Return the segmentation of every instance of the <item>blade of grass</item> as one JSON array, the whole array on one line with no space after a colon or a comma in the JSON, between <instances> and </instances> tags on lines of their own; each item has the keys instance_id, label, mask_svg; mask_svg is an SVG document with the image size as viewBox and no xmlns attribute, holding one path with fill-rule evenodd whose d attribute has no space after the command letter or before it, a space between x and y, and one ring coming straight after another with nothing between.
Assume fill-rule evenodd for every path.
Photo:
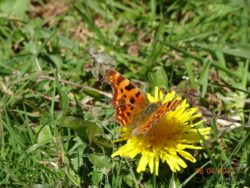
<instances>
[{"instance_id":1,"label":"blade of grass","mask_svg":"<svg viewBox=\"0 0 250 188\"><path fill-rule=\"evenodd\" d=\"M200 76L200 83L202 87L201 96L203 98L204 98L207 91L209 73L209 69L211 64L210 61L204 61Z\"/></svg>"},{"instance_id":2,"label":"blade of grass","mask_svg":"<svg viewBox=\"0 0 250 188\"><path fill-rule=\"evenodd\" d=\"M185 63L186 68L189 80L190 80L191 86L195 86L195 78L193 70L192 60L190 59L188 59Z\"/></svg>"}]
</instances>

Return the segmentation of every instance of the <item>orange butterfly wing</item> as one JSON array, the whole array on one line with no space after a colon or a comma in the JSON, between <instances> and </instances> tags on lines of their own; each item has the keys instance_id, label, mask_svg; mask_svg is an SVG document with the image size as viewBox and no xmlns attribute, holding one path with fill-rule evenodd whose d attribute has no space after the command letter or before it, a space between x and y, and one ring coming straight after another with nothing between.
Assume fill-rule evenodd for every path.
<instances>
[{"instance_id":1,"label":"orange butterfly wing","mask_svg":"<svg viewBox=\"0 0 250 188\"><path fill-rule=\"evenodd\" d=\"M108 70L106 74L106 79L108 83L110 83L113 89L113 98L112 103L113 105L116 110L116 119L124 126L131 126L135 120L135 118L139 116L139 115L142 111L144 109L150 104L146 95L134 84L127 79L125 78L119 73L113 70Z\"/></svg>"},{"instance_id":2,"label":"orange butterfly wing","mask_svg":"<svg viewBox=\"0 0 250 188\"><path fill-rule=\"evenodd\" d=\"M144 116L142 113L140 120L139 118L135 124L135 127L133 131L132 130L132 135L146 135L151 128L164 116L167 112L175 110L177 106L181 103L181 100L177 99L179 100L173 100L168 102L161 105L157 108L151 113L149 114L145 113ZM153 103L149 105L153 105L158 103ZM144 117L145 115L145 119Z\"/></svg>"}]
</instances>

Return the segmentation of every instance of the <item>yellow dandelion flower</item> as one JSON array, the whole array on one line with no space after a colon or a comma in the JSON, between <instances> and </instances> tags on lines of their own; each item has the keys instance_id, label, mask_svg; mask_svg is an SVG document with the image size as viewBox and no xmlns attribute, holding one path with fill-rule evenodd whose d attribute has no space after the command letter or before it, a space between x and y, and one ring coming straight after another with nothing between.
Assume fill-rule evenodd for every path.
<instances>
[{"instance_id":1,"label":"yellow dandelion flower","mask_svg":"<svg viewBox=\"0 0 250 188\"><path fill-rule=\"evenodd\" d=\"M201 118L201 114L197 112L198 108L190 108L184 99L176 109L165 114L158 122L158 123L151 128L146 135L131 135L132 129L127 127L122 129L122 133L119 140L126 140L126 144L119 148L116 152L112 154L112 157L119 156L133 158L140 154L141 156L137 169L138 173L145 171L147 166L149 166L150 172L153 173L155 167L155 174L158 175L159 163L167 163L171 170L171 171L175 172L187 167L187 165L183 159L185 159L194 163L197 160L188 152L184 150L189 149L203 149L195 144L202 142L202 135L206 140L210 132L210 128L198 128L196 127L204 122L201 120L197 122L193 123L194 119ZM180 97L173 91L165 96L156 86L154 96L147 94L148 100L152 103L161 101L162 104L175 99L180 99Z\"/></svg>"}]
</instances>

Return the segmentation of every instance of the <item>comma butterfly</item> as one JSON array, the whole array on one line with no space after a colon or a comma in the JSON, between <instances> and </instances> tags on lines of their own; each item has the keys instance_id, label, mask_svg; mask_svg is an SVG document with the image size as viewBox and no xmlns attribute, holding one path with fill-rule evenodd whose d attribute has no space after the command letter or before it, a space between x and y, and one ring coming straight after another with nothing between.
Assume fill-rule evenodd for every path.
<instances>
[{"instance_id":1,"label":"comma butterfly","mask_svg":"<svg viewBox=\"0 0 250 188\"><path fill-rule=\"evenodd\" d=\"M106 79L108 83L112 85L113 91L113 98L112 103L116 111L116 115L115 116L117 121L123 126L127 127L132 128L132 135L146 135L151 128L168 112L175 109L182 101L178 99L172 100L163 104L160 102L150 103L145 93L140 90L136 85L125 78L119 73L113 70L108 70L106 74Z\"/></svg>"}]
</instances>

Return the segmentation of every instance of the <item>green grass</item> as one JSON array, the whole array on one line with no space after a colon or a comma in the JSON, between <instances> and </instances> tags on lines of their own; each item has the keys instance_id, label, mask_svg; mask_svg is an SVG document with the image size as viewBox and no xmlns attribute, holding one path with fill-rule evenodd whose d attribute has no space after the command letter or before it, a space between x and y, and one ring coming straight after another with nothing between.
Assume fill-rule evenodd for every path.
<instances>
[{"instance_id":1,"label":"green grass","mask_svg":"<svg viewBox=\"0 0 250 188\"><path fill-rule=\"evenodd\" d=\"M72 0L44 2L40 0L30 2L26 0L2 0L0 4L0 152L0 187L88 187L153 187L154 183L158 187L237 187L250 186L250 103L249 99L250 93L250 44L250 2L245 0L205 1L118 1L114 0L106 1L88 0L76 1ZM140 80L140 87L149 91L155 86L163 87L169 91L174 88L177 92L189 101L192 106L198 106L206 119L206 126L212 126L211 138L204 143L205 150L194 153L197 163L188 163L188 167L181 172L172 174L167 164L160 166L159 176L154 177L147 171L141 174L136 173L137 159L111 158L111 154L121 145L112 141L119 137L119 127L113 120L113 110L109 102L111 89L104 82L102 77L105 69L115 69L133 80ZM210 168L232 168L232 175L209 174L205 171ZM223 119L233 123L233 117L238 120L229 127L219 125L218 121ZM90 53L90 48L97 52L98 58L95 63ZM195 170L204 167L204 174L196 174Z\"/></svg>"}]
</instances>

